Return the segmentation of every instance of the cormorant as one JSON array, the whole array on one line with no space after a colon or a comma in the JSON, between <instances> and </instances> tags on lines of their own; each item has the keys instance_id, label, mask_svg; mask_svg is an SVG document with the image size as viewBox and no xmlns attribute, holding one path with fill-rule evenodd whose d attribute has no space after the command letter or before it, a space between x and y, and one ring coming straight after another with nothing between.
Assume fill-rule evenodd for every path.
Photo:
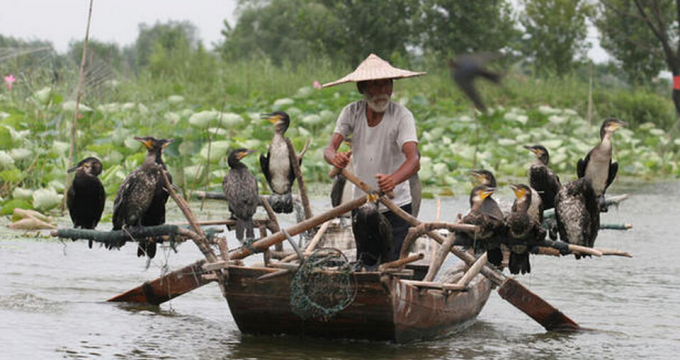
<instances>
[{"instance_id":1,"label":"cormorant","mask_svg":"<svg viewBox=\"0 0 680 360\"><path fill-rule=\"evenodd\" d=\"M382 214L378 211L377 198L377 194L369 194L369 200L365 204L353 211L352 222L352 226L357 252L357 261L358 267L365 266L370 269L375 266L388 259L392 250L393 235L391 222Z\"/></svg>"},{"instance_id":2,"label":"cormorant","mask_svg":"<svg viewBox=\"0 0 680 360\"><path fill-rule=\"evenodd\" d=\"M76 171L74 179L67 193L67 204L74 228L93 229L97 226L103 212L106 197L104 188L97 176L102 173L102 163L97 157L87 157L79 162L75 167L68 169L69 173ZM89 248L92 248L92 239L88 243Z\"/></svg>"},{"instance_id":3,"label":"cormorant","mask_svg":"<svg viewBox=\"0 0 680 360\"><path fill-rule=\"evenodd\" d=\"M535 213L533 216L528 212L532 199L532 192L529 186L522 184L516 185L512 183L511 188L515 194L516 198L513 204L511 213L505 218L508 230L510 254L508 267L512 274L520 274L530 273L531 270L529 258L529 254L532 244L544 240L546 233Z\"/></svg>"},{"instance_id":4,"label":"cormorant","mask_svg":"<svg viewBox=\"0 0 680 360\"><path fill-rule=\"evenodd\" d=\"M113 214L113 230L119 230L125 227L137 227L142 226L142 219L152 202L154 194L159 182L163 182L161 171L162 167L157 165L157 159L165 145L170 140L162 139L156 139L152 137L134 137L134 139L141 142L147 149L147 154L145 160L142 165L129 174L127 178L121 184L114 201ZM111 244L106 247L110 248L123 246L124 242L117 244Z\"/></svg>"},{"instance_id":5,"label":"cormorant","mask_svg":"<svg viewBox=\"0 0 680 360\"><path fill-rule=\"evenodd\" d=\"M549 153L547 149L541 145L528 146L526 145L523 147L531 151L536 155L536 159L531 165L529 171L529 186L538 193L542 201L544 210L554 208L554 199L561 186L559 178L548 166L549 160Z\"/></svg>"},{"instance_id":6,"label":"cormorant","mask_svg":"<svg viewBox=\"0 0 680 360\"><path fill-rule=\"evenodd\" d=\"M499 55L491 53L476 53L472 54L461 55L448 63L451 70L453 79L461 90L474 104L478 110L485 112L486 108L482 101L480 96L474 85L474 81L479 77L483 77L496 84L500 84L501 74L487 70L485 67L488 62Z\"/></svg>"},{"instance_id":7,"label":"cormorant","mask_svg":"<svg viewBox=\"0 0 680 360\"><path fill-rule=\"evenodd\" d=\"M282 111L275 111L275 112L261 115L264 119L268 119L275 127L275 132L266 155L260 155L260 163L262 171L274 195L278 195L280 198L270 200L271 205L273 210L278 213L291 213L293 210L293 203L291 191L292 186L295 180L295 175L293 165L290 161L288 147L284 135L290 124L290 119L288 114Z\"/></svg>"},{"instance_id":8,"label":"cormorant","mask_svg":"<svg viewBox=\"0 0 680 360\"><path fill-rule=\"evenodd\" d=\"M606 211L604 200L604 194L606 190L613 181L618 171L618 162L612 162L612 140L614 132L621 127L626 126L626 122L613 118L608 118L602 123L600 131L601 142L586 155L585 159L579 159L577 166L577 172L578 178L589 178L592 188L599 200L601 211Z\"/></svg>"},{"instance_id":9,"label":"cormorant","mask_svg":"<svg viewBox=\"0 0 680 360\"><path fill-rule=\"evenodd\" d=\"M476 233L474 232L456 231L457 240L468 242L472 242L475 248L487 251L487 257L489 262L497 266L501 265L503 257L500 247L500 241L504 235L505 229L502 213L498 210L499 215L484 209L484 205L493 193L495 189L485 185L479 185L472 189L469 199L470 205L470 211L461 219L461 223L480 226L480 230Z\"/></svg>"},{"instance_id":10,"label":"cormorant","mask_svg":"<svg viewBox=\"0 0 680 360\"><path fill-rule=\"evenodd\" d=\"M490 188L496 189L497 183L495 177L491 171L481 169L479 170L471 170L470 173L475 180L476 185L484 185ZM504 217L503 213L495 199L492 198L492 194L488 194L490 195L484 199L481 210L486 214L490 215L498 219L503 219ZM472 208L472 202L471 205Z\"/></svg>"},{"instance_id":11,"label":"cormorant","mask_svg":"<svg viewBox=\"0 0 680 360\"><path fill-rule=\"evenodd\" d=\"M243 148L239 148L231 151L228 156L228 164L231 169L224 178L222 183L228 206L233 218L236 220L236 236L239 241L243 242L244 238L244 231L247 239L254 239L254 227L252 218L256 210L259 203L258 186L257 180L249 170L245 164L241 163L241 159L255 151Z\"/></svg>"},{"instance_id":12,"label":"cormorant","mask_svg":"<svg viewBox=\"0 0 680 360\"><path fill-rule=\"evenodd\" d=\"M156 186L151 204L147 210L143 215L141 222L142 226L155 226L165 224L165 206L169 196L168 192L163 181L159 181ZM151 238L147 240L139 240L137 255L139 257L147 255L150 259L155 257L157 245L154 240ZM162 151L175 139L161 139L157 140L149 137L147 141L156 142L156 146L152 149L156 152L156 164L161 165L165 171L168 169L162 159ZM168 179L172 185L172 176L167 172Z\"/></svg>"},{"instance_id":13,"label":"cormorant","mask_svg":"<svg viewBox=\"0 0 680 360\"><path fill-rule=\"evenodd\" d=\"M560 237L560 240L571 244L592 247L598 234L600 222L600 211L597 197L588 177L572 181L564 185L558 193L555 199L555 216ZM580 259L579 254L575 258Z\"/></svg>"}]
</instances>

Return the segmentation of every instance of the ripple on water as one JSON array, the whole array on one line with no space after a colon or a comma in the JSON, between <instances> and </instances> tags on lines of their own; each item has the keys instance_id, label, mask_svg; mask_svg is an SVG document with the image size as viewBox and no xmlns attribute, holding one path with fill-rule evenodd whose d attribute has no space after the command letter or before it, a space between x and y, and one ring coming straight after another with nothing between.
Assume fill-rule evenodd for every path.
<instances>
[{"instance_id":1,"label":"ripple on water","mask_svg":"<svg viewBox=\"0 0 680 360\"><path fill-rule=\"evenodd\" d=\"M64 305L64 303L47 299L28 293L21 293L17 294L13 294L8 296L0 296L0 310L20 311L34 313L50 313L52 314L62 312Z\"/></svg>"}]
</instances>

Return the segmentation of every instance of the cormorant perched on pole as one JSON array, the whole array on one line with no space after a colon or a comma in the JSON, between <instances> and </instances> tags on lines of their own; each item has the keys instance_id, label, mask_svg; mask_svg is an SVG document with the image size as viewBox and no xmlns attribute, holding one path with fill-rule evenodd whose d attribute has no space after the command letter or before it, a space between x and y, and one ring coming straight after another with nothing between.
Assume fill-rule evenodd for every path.
<instances>
[{"instance_id":1,"label":"cormorant perched on pole","mask_svg":"<svg viewBox=\"0 0 680 360\"><path fill-rule=\"evenodd\" d=\"M165 206L169 196L169 194L165 187L164 181L160 180L157 184L154 193L152 201L142 218L141 224L144 226L155 226L165 224L165 216L166 210ZM155 241L151 238L147 240L139 240L137 255L139 257L147 255L150 259L155 257L157 246ZM154 139L150 141L155 141L161 146L153 147L156 154L156 164L162 166L164 170L168 170L162 159L162 151L175 139ZM168 179L172 185L172 176L167 172Z\"/></svg>"},{"instance_id":2,"label":"cormorant perched on pole","mask_svg":"<svg viewBox=\"0 0 680 360\"><path fill-rule=\"evenodd\" d=\"M475 80L480 76L494 83L500 84L501 74L486 69L486 64L491 60L499 56L493 53L476 53L471 54L462 55L449 62L449 66L451 70L453 79L461 90L474 104L477 109L483 112L486 112L486 107L482 101L480 96L474 85Z\"/></svg>"},{"instance_id":3,"label":"cormorant perched on pole","mask_svg":"<svg viewBox=\"0 0 680 360\"><path fill-rule=\"evenodd\" d=\"M67 205L74 228L93 229L97 226L103 212L106 197L104 188L97 176L102 173L102 163L97 157L87 157L79 162L75 167L68 169L68 172L76 172L74 179L67 193ZM92 239L88 243L89 248L92 248Z\"/></svg>"},{"instance_id":4,"label":"cormorant perched on pole","mask_svg":"<svg viewBox=\"0 0 680 360\"><path fill-rule=\"evenodd\" d=\"M598 234L600 223L600 209L597 197L588 177L569 182L562 187L555 199L555 217L557 222L557 226L561 241L576 245L592 247ZM575 255L578 260L581 255Z\"/></svg>"},{"instance_id":5,"label":"cormorant perched on pole","mask_svg":"<svg viewBox=\"0 0 680 360\"><path fill-rule=\"evenodd\" d=\"M254 227L252 218L260 201L258 193L258 184L256 179L245 164L241 163L241 159L255 151L243 148L239 148L231 151L228 156L228 164L231 168L228 174L224 178L222 183L228 206L233 218L236 220L236 236L239 241L244 242L244 230L246 239L254 239Z\"/></svg>"},{"instance_id":6,"label":"cormorant perched on pole","mask_svg":"<svg viewBox=\"0 0 680 360\"><path fill-rule=\"evenodd\" d=\"M598 199L601 211L606 211L604 196L605 191L614 180L618 170L618 162L612 162L612 140L614 132L620 128L627 125L627 123L618 119L612 118L608 118L602 123L600 131L601 142L586 155L585 159L579 159L577 166L577 174L579 179L584 177L589 179L593 190Z\"/></svg>"},{"instance_id":7,"label":"cormorant perched on pole","mask_svg":"<svg viewBox=\"0 0 680 360\"><path fill-rule=\"evenodd\" d=\"M547 149L541 145L528 146L526 145L523 147L531 151L536 155L536 159L531 165L529 171L529 186L539 194L542 201L544 210L554 208L554 200L561 186L559 178L548 166L549 160L549 153Z\"/></svg>"},{"instance_id":8,"label":"cormorant perched on pole","mask_svg":"<svg viewBox=\"0 0 680 360\"><path fill-rule=\"evenodd\" d=\"M142 219L152 202L156 188L159 182L163 182L161 173L162 167L157 164L157 157L159 157L163 149L169 142L169 140L163 139L156 139L152 137L134 137L134 139L141 142L147 149L147 154L143 164L129 174L120 186L114 201L113 214L113 230L119 230L125 227L137 227L142 226ZM112 244L108 246L109 248L122 246L124 242L120 244ZM140 247L144 246L140 240Z\"/></svg>"},{"instance_id":9,"label":"cormorant perched on pole","mask_svg":"<svg viewBox=\"0 0 680 360\"><path fill-rule=\"evenodd\" d=\"M477 185L484 185L494 190L497 186L497 183L495 177L491 171L481 169L479 170L471 170L470 173L473 177ZM492 194L489 194L484 200L481 206L481 211L486 214L502 220L504 216L497 202L492 198ZM472 197L470 206L472 207Z\"/></svg>"},{"instance_id":10,"label":"cormorant perched on pole","mask_svg":"<svg viewBox=\"0 0 680 360\"><path fill-rule=\"evenodd\" d=\"M472 189L469 199L470 205L470 211L461 219L461 223L480 226L480 230L477 232L456 231L457 240L471 243L477 249L487 250L487 257L489 262L497 266L501 265L503 257L500 247L500 240L504 237L505 229L502 213L498 210L499 215L484 209L484 205L493 193L495 189L485 185L479 185Z\"/></svg>"},{"instance_id":11,"label":"cormorant perched on pole","mask_svg":"<svg viewBox=\"0 0 680 360\"><path fill-rule=\"evenodd\" d=\"M275 132L266 155L260 155L260 163L262 171L271 189L273 194L280 196L270 199L270 203L274 211L278 213L291 213L293 210L293 203L291 191L292 186L295 180L295 174L293 165L290 161L288 147L284 135L290 124L290 119L288 114L282 111L275 111L274 113L262 114L263 119L269 120L275 127Z\"/></svg>"},{"instance_id":12,"label":"cormorant perched on pole","mask_svg":"<svg viewBox=\"0 0 680 360\"><path fill-rule=\"evenodd\" d=\"M515 194L516 198L513 204L511 213L506 218L506 222L508 231L510 255L508 268L512 274L520 274L530 273L531 270L529 257L529 253L533 244L541 241L545 238L546 232L542 227L540 222L536 215L532 215L528 212L532 199L532 192L529 186L522 184L516 185L514 184L510 186Z\"/></svg>"},{"instance_id":13,"label":"cormorant perched on pole","mask_svg":"<svg viewBox=\"0 0 680 360\"><path fill-rule=\"evenodd\" d=\"M364 266L371 269L388 259L392 250L393 235L391 222L384 215L379 212L377 202L378 197L375 193L367 195L369 200L363 205L353 211L352 222L352 228L357 251L357 268Z\"/></svg>"}]
</instances>

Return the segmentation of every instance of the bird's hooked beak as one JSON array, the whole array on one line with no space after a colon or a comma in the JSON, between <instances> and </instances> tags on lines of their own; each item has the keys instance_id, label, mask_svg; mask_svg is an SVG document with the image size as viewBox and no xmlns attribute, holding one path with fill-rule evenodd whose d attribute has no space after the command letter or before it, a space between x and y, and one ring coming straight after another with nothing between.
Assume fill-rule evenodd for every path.
<instances>
[{"instance_id":1,"label":"bird's hooked beak","mask_svg":"<svg viewBox=\"0 0 680 360\"><path fill-rule=\"evenodd\" d=\"M164 139L164 142L162 144L162 149L164 149L170 144L175 141L173 140L175 139Z\"/></svg>"},{"instance_id":2,"label":"bird's hooked beak","mask_svg":"<svg viewBox=\"0 0 680 360\"><path fill-rule=\"evenodd\" d=\"M148 137L143 137L145 138L135 136L134 139L141 142L146 148L148 150L150 150L152 148L153 144L152 138Z\"/></svg>"},{"instance_id":3,"label":"bird's hooked beak","mask_svg":"<svg viewBox=\"0 0 680 360\"><path fill-rule=\"evenodd\" d=\"M270 123L275 124L280 120L281 116L277 114L271 113L263 113L265 114L261 114L261 119L268 120Z\"/></svg>"},{"instance_id":4,"label":"bird's hooked beak","mask_svg":"<svg viewBox=\"0 0 680 360\"><path fill-rule=\"evenodd\" d=\"M610 130L613 132L624 126L628 126L628 123L624 121L616 119L616 120L609 125Z\"/></svg>"},{"instance_id":5,"label":"bird's hooked beak","mask_svg":"<svg viewBox=\"0 0 680 360\"><path fill-rule=\"evenodd\" d=\"M71 173L79 169L81 167L79 166L75 166L70 168L67 170L67 173Z\"/></svg>"},{"instance_id":6,"label":"bird's hooked beak","mask_svg":"<svg viewBox=\"0 0 680 360\"><path fill-rule=\"evenodd\" d=\"M484 200L493 194L495 190L495 188L488 188L481 190L479 194L481 199Z\"/></svg>"},{"instance_id":7,"label":"bird's hooked beak","mask_svg":"<svg viewBox=\"0 0 680 360\"><path fill-rule=\"evenodd\" d=\"M88 169L91 168L91 163L87 162L84 162L83 164L72 167L67 170L67 173L71 173L81 168L82 168L86 170L90 170Z\"/></svg>"},{"instance_id":8,"label":"bird's hooked beak","mask_svg":"<svg viewBox=\"0 0 680 360\"><path fill-rule=\"evenodd\" d=\"M256 151L253 149L249 149L244 151L239 152L238 157L239 161L250 154L254 153Z\"/></svg>"},{"instance_id":9,"label":"bird's hooked beak","mask_svg":"<svg viewBox=\"0 0 680 360\"><path fill-rule=\"evenodd\" d=\"M483 183L485 180L486 179L484 174L481 173L476 170L472 170L471 169L470 174L478 183Z\"/></svg>"},{"instance_id":10,"label":"bird's hooked beak","mask_svg":"<svg viewBox=\"0 0 680 360\"><path fill-rule=\"evenodd\" d=\"M370 202L374 203L378 201L379 196L377 192L373 191L372 191L368 193L367 194L367 201Z\"/></svg>"},{"instance_id":11,"label":"bird's hooked beak","mask_svg":"<svg viewBox=\"0 0 680 360\"><path fill-rule=\"evenodd\" d=\"M526 191L525 189L514 184L511 184L510 186L513 191L514 192L517 199L523 199L526 195Z\"/></svg>"}]
</instances>

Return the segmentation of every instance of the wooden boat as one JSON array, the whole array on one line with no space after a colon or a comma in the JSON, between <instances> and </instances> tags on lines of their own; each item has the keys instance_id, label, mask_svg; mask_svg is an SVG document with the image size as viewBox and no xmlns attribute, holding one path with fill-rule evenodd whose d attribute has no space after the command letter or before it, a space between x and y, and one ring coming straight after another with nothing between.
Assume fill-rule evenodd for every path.
<instances>
[{"instance_id":1,"label":"wooden boat","mask_svg":"<svg viewBox=\"0 0 680 360\"><path fill-rule=\"evenodd\" d=\"M464 329L472 323L487 301L492 288L491 282L480 274L471 281L465 291L456 291L429 289L419 289L408 280L421 280L428 268L408 265L407 269L415 270L411 276L393 275L383 272L354 272L357 289L355 299L344 309L329 319L304 319L293 312L290 306L292 273L259 281L258 277L280 270L264 267L228 266L229 277L226 298L232 314L240 330L249 334L290 334L331 338L345 338L400 342L436 337Z\"/></svg>"}]
</instances>

